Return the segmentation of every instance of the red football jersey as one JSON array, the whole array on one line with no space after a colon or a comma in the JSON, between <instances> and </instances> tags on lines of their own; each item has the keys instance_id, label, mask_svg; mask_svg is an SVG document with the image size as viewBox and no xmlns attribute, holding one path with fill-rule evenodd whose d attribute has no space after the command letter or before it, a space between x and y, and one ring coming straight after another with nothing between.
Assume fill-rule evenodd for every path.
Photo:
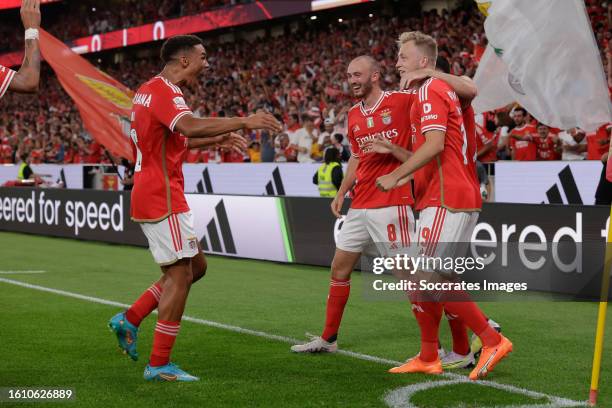
<instances>
[{"instance_id":1,"label":"red football jersey","mask_svg":"<svg viewBox=\"0 0 612 408\"><path fill-rule=\"evenodd\" d=\"M12 162L12 156L13 150L11 146L6 144L1 144L0 147L0 164L11 164Z\"/></svg>"},{"instance_id":2,"label":"red football jersey","mask_svg":"<svg viewBox=\"0 0 612 408\"><path fill-rule=\"evenodd\" d=\"M493 162L497 161L497 148L499 140L500 133L500 129L497 129L493 132L489 132L485 127L478 125L476 127L476 131L477 151L481 150L487 143L493 146L488 150L489 151L479 158L479 161L485 163Z\"/></svg>"},{"instance_id":3,"label":"red football jersey","mask_svg":"<svg viewBox=\"0 0 612 408\"><path fill-rule=\"evenodd\" d=\"M473 178L475 183L479 185L478 176L476 170L477 148L476 124L475 117L475 113L472 106L470 105L463 111L462 118L463 120L467 138L467 149L468 165L470 168L470 174Z\"/></svg>"},{"instance_id":4,"label":"red football jersey","mask_svg":"<svg viewBox=\"0 0 612 408\"><path fill-rule=\"evenodd\" d=\"M7 90L15 74L15 71L1 65L0 66L0 97L1 99Z\"/></svg>"},{"instance_id":5,"label":"red football jersey","mask_svg":"<svg viewBox=\"0 0 612 408\"><path fill-rule=\"evenodd\" d=\"M545 138L541 138L538 134L534 138L534 142L536 146L537 154L537 160L541 161L556 160L555 144L551 134Z\"/></svg>"},{"instance_id":6,"label":"red football jersey","mask_svg":"<svg viewBox=\"0 0 612 408\"><path fill-rule=\"evenodd\" d=\"M130 134L135 154L134 185L131 195L131 216L134 221L143 222L156 222L164 219L171 214L189 211L184 192L184 182L182 170L183 159L186 152L186 140L180 133L173 131L179 119L192 113L185 101L180 88L161 76L156 76L139 88L133 99L132 122Z\"/></svg>"},{"instance_id":7,"label":"red football jersey","mask_svg":"<svg viewBox=\"0 0 612 408\"><path fill-rule=\"evenodd\" d=\"M198 148L193 148L186 151L186 155L184 161L187 163L196 163L200 162L200 159L202 154L200 149Z\"/></svg>"},{"instance_id":8,"label":"red football jersey","mask_svg":"<svg viewBox=\"0 0 612 408\"><path fill-rule=\"evenodd\" d=\"M612 124L609 123L601 126L595 133L589 134L586 136L587 140L587 160L601 160L602 155L607 152L608 152L610 144L607 129L612 127Z\"/></svg>"},{"instance_id":9,"label":"red football jersey","mask_svg":"<svg viewBox=\"0 0 612 408\"><path fill-rule=\"evenodd\" d=\"M348 114L348 136L351 148L351 154L360 160L355 174L357 179L353 191L351 207L359 209L368 208L376 208L400 205L412 205L414 201L411 192L410 183L387 192L381 192L375 185L377 178L392 172L402 164L393 155L375 153L371 151L371 143L382 135L392 143L409 150L410 142L410 123L409 112L415 93L410 91L383 92L375 105L370 109L366 110L362 101L351 108Z\"/></svg>"},{"instance_id":10,"label":"red football jersey","mask_svg":"<svg viewBox=\"0 0 612 408\"><path fill-rule=\"evenodd\" d=\"M523 126L512 129L509 134L510 140L510 147L515 153L514 160L519 161L531 161L536 160L537 154L537 149L536 144L532 141L518 140L511 137L513 135L523 136L530 135L534 138L537 137L537 131L534 125L524 124Z\"/></svg>"},{"instance_id":11,"label":"red football jersey","mask_svg":"<svg viewBox=\"0 0 612 408\"><path fill-rule=\"evenodd\" d=\"M410 116L412 120L412 145L414 152L425 143L424 134L430 131L437 130L445 132L444 150L414 174L415 187L416 209L421 210L428 207L445 207L452 211L479 211L482 205L482 200L479 187L474 176L474 158L475 146L475 138L471 143L470 138L476 136L473 130L471 137L466 131L459 99L453 90L442 80L430 78L419 88L418 96L413 103Z\"/></svg>"}]
</instances>

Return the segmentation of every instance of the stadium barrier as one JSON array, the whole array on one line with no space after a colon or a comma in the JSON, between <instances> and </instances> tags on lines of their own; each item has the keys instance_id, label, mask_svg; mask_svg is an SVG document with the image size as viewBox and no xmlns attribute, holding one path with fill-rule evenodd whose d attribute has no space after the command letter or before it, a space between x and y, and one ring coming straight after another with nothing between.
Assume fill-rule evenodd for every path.
<instances>
[{"instance_id":1,"label":"stadium barrier","mask_svg":"<svg viewBox=\"0 0 612 408\"><path fill-rule=\"evenodd\" d=\"M496 202L570 204L593 204L602 164L598 161L566 162L500 162L495 163L495 187L494 196ZM224 163L222 164L183 164L183 170L186 192L193 193L235 194L259 196L263 195L313 197L319 197L318 187L312 183L312 178L320 164L270 163ZM95 183L89 182L91 171L98 166L77 164L58 165L50 164L37 164L31 166L36 173L50 175L47 180L53 183L62 181L67 188L77 189L95 187ZM18 165L5 165L0 167L0 185L17 177ZM117 177L109 188L121 190L122 186ZM109 178L114 169L106 164L106 171ZM121 177L125 169L119 165L118 170ZM104 183L100 180L96 187L103 188Z\"/></svg>"},{"instance_id":2,"label":"stadium barrier","mask_svg":"<svg viewBox=\"0 0 612 408\"><path fill-rule=\"evenodd\" d=\"M595 204L595 191L596 191L603 165L600 161L591 160L587 161L553 161L531 162L519 162L499 161L495 163L495 202L529 203L538 204L542 203L559 204Z\"/></svg>"},{"instance_id":3,"label":"stadium barrier","mask_svg":"<svg viewBox=\"0 0 612 408\"><path fill-rule=\"evenodd\" d=\"M513 278L527 280L531 290L589 296L597 296L599 288L598 274L603 266L608 217L608 208L598 206L506 204L493 203L484 205L474 236L478 248L472 251L481 255L485 252L498 254L492 267L488 269L487 280L506 279L509 270L513 273ZM343 219L336 219L329 210L330 199L307 197L265 197L209 194L187 194L187 201L194 214L196 234L205 253L235 257L323 266L328 267L334 254L336 238L343 225ZM23 188L0 188L0 230L140 246L147 246L146 240L138 225L129 219L130 196L128 192L87 190ZM369 257L376 256L376 248L367 251ZM541 260L544 267L532 267ZM350 203L347 198L345 210ZM549 244L556 241L561 244Z\"/></svg>"}]
</instances>

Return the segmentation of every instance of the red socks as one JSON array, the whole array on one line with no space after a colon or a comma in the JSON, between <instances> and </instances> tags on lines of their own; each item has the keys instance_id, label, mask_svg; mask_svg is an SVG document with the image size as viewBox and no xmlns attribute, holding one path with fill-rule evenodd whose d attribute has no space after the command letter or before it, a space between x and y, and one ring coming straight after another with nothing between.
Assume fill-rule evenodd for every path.
<instances>
[{"instance_id":1,"label":"red socks","mask_svg":"<svg viewBox=\"0 0 612 408\"><path fill-rule=\"evenodd\" d=\"M171 351L180 328L180 322L174 322L158 320L155 330L154 335L152 352L150 358L150 365L155 367L169 364Z\"/></svg>"},{"instance_id":2,"label":"red socks","mask_svg":"<svg viewBox=\"0 0 612 408\"><path fill-rule=\"evenodd\" d=\"M428 362L432 362L438 359L438 336L439 324L443 309L442 304L435 302L412 302L412 310L417 320L421 334L421 350L419 356L422 361Z\"/></svg>"},{"instance_id":3,"label":"red socks","mask_svg":"<svg viewBox=\"0 0 612 408\"><path fill-rule=\"evenodd\" d=\"M467 330L466 326L461 319L457 316L445 311L446 317L448 321L450 327L452 338L452 348L455 353L461 355L467 355L470 351L470 347Z\"/></svg>"},{"instance_id":4,"label":"red socks","mask_svg":"<svg viewBox=\"0 0 612 408\"><path fill-rule=\"evenodd\" d=\"M162 292L162 288L159 283L155 283L146 290L126 312L126 317L129 322L138 327L144 318L157 308Z\"/></svg>"},{"instance_id":5,"label":"red socks","mask_svg":"<svg viewBox=\"0 0 612 408\"><path fill-rule=\"evenodd\" d=\"M498 332L494 329L490 327L487 320L482 312L474 302L467 300L469 301L457 302L446 302L443 307L450 313L459 317L475 334L481 338L482 342L485 347L492 347L497 345L502 340Z\"/></svg>"},{"instance_id":6,"label":"red socks","mask_svg":"<svg viewBox=\"0 0 612 408\"><path fill-rule=\"evenodd\" d=\"M325 328L321 337L328 342L332 342L336 341L338 332L344 309L350 293L350 279L342 280L332 278L327 303Z\"/></svg>"}]
</instances>

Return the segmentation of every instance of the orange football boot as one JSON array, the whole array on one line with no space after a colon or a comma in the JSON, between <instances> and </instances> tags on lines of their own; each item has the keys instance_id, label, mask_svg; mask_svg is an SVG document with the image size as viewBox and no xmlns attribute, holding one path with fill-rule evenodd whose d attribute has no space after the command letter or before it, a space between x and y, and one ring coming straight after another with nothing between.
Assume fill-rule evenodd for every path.
<instances>
[{"instance_id":1,"label":"orange football boot","mask_svg":"<svg viewBox=\"0 0 612 408\"><path fill-rule=\"evenodd\" d=\"M476 380L484 378L500 361L513 351L513 344L507 338L500 334L501 340L499 344L493 347L483 347L482 350L481 355L476 366L468 377L472 380Z\"/></svg>"},{"instance_id":2,"label":"orange football boot","mask_svg":"<svg viewBox=\"0 0 612 408\"><path fill-rule=\"evenodd\" d=\"M434 362L425 362L421 360L419 354L417 356L409 360L404 364L398 367L394 367L388 370L389 373L413 373L436 374L442 374L443 371L441 361L438 357Z\"/></svg>"}]
</instances>

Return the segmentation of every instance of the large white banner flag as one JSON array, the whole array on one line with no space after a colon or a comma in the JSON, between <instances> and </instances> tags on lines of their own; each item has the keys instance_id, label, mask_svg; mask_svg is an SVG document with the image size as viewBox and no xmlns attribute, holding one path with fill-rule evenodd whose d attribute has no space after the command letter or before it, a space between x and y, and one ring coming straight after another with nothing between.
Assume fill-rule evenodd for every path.
<instances>
[{"instance_id":1,"label":"large white banner flag","mask_svg":"<svg viewBox=\"0 0 612 408\"><path fill-rule=\"evenodd\" d=\"M484 26L489 43L474 78L480 94L474 101L474 108L479 113L499 108L517 101L538 120L554 127L565 129L577 126L589 132L612 120L612 108L601 59L582 0L477 0L480 9L488 13Z\"/></svg>"}]
</instances>

